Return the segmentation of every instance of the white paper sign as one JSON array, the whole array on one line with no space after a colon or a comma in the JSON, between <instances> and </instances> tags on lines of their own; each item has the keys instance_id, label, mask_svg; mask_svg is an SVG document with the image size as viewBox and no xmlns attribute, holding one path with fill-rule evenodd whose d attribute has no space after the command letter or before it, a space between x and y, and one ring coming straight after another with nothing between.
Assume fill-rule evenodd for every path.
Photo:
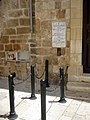
<instances>
[{"instance_id":1,"label":"white paper sign","mask_svg":"<svg viewBox=\"0 0 90 120\"><path fill-rule=\"evenodd\" d=\"M52 22L52 47L66 47L66 22Z\"/></svg>"},{"instance_id":2,"label":"white paper sign","mask_svg":"<svg viewBox=\"0 0 90 120\"><path fill-rule=\"evenodd\" d=\"M6 52L6 59L9 60L17 60L17 52Z\"/></svg>"}]
</instances>

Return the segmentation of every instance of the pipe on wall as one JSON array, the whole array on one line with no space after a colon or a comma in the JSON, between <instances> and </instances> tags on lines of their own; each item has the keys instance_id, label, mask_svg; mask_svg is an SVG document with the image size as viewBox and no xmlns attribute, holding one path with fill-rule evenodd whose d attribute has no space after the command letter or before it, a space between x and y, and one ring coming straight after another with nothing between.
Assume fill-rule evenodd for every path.
<instances>
[{"instance_id":1,"label":"pipe on wall","mask_svg":"<svg viewBox=\"0 0 90 120\"><path fill-rule=\"evenodd\" d=\"M30 31L33 32L33 28L32 17L32 0L30 0Z\"/></svg>"}]
</instances>

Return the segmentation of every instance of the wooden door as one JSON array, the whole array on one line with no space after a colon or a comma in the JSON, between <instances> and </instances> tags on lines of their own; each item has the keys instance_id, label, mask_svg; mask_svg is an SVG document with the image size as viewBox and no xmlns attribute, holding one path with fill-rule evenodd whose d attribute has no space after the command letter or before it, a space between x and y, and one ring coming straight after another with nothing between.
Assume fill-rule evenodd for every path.
<instances>
[{"instance_id":1,"label":"wooden door","mask_svg":"<svg viewBox=\"0 0 90 120\"><path fill-rule=\"evenodd\" d=\"M85 73L90 73L90 0L83 0L83 37L82 52L82 57L83 71Z\"/></svg>"}]
</instances>

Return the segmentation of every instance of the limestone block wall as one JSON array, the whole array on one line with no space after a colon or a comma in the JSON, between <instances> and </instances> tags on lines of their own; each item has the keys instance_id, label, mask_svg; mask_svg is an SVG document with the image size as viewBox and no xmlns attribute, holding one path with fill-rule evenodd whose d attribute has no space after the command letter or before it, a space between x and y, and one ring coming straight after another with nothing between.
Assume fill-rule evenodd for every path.
<instances>
[{"instance_id":1,"label":"limestone block wall","mask_svg":"<svg viewBox=\"0 0 90 120\"><path fill-rule=\"evenodd\" d=\"M36 42L37 46L34 48L35 47L31 48L36 50L33 50L34 54L36 54L37 63L36 64L37 68L39 68L39 74L41 74L44 69L44 64L46 59L50 60L49 61L49 80L54 83L57 83L59 79L59 72L60 66L64 66L69 65L70 58L69 60L70 54L70 4L71 4L70 0L51 0L53 1L47 0L35 0L35 24ZM52 47L52 22L55 21L59 21L57 22L65 21L66 23L66 30L67 28L66 37L66 47L64 48L56 48Z\"/></svg>"},{"instance_id":2,"label":"limestone block wall","mask_svg":"<svg viewBox=\"0 0 90 120\"><path fill-rule=\"evenodd\" d=\"M33 32L30 31L30 0L1 0L0 3L0 76L7 76L10 72L14 71L17 73L18 77L22 79L26 78L30 71L30 65L35 63L38 73L37 73L40 77L45 70L45 60L48 59L49 61L49 80L53 83L57 83L59 79L59 70L60 66L68 66L66 65L72 66L76 66L81 65L82 43L81 45L82 35L82 30L81 32L82 26L82 0L77 0L79 1L73 0L32 0L33 6L33 11L32 15L33 19ZM59 22L63 21L66 22L66 47L60 48L56 48L52 47L52 22L54 21ZM29 53L29 60L23 60L25 61L19 60L19 61L15 59L11 60L7 60L6 57L7 52L13 52L28 51ZM69 69L70 72L73 69ZM41 77L44 78L44 75Z\"/></svg>"},{"instance_id":3,"label":"limestone block wall","mask_svg":"<svg viewBox=\"0 0 90 120\"><path fill-rule=\"evenodd\" d=\"M33 0L33 27L33 31L31 34L30 29L30 5L29 0L3 0L1 1L0 2L0 75L2 76L6 76L10 73L8 72L16 71L16 74L17 72L19 78L23 78L27 76L28 70L29 72L28 67L30 70L30 64L35 63L37 68L38 73L39 77L45 69L45 60L48 59L49 61L49 76L51 79L55 77L55 80L57 80L59 76L59 70L60 66L64 65L64 66L69 64L70 41L70 0L53 0L52 2L47 0ZM66 42L66 47L64 48L53 48L52 45L52 21L65 21L67 25ZM6 56L7 52L12 52L12 51L16 52L23 51L29 51L30 58L29 61L17 61L16 59L10 60L10 61L6 59Z\"/></svg>"},{"instance_id":4,"label":"limestone block wall","mask_svg":"<svg viewBox=\"0 0 90 120\"><path fill-rule=\"evenodd\" d=\"M30 47L32 35L30 31L30 18L29 9L30 5L29 4L29 0L1 0L0 3L0 76L6 76L11 72L15 71L19 76L17 77L21 78L25 78L27 75L28 69L27 71L28 66L29 63L26 61L16 61L15 59L13 60L7 60L7 51L8 53L11 52L28 51L30 51ZM18 65L19 63L19 67L17 67ZM27 67L25 67L26 65Z\"/></svg>"}]
</instances>

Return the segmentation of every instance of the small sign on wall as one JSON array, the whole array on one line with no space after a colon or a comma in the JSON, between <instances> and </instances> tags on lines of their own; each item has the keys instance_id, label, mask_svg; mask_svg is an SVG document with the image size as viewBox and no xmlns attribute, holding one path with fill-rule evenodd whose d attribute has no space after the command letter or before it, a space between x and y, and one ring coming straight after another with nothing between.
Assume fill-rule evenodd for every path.
<instances>
[{"instance_id":1,"label":"small sign on wall","mask_svg":"<svg viewBox=\"0 0 90 120\"><path fill-rule=\"evenodd\" d=\"M17 56L19 61L20 60L29 60L30 59L29 54L29 52L27 51L22 51L17 53L19 54Z\"/></svg>"},{"instance_id":2,"label":"small sign on wall","mask_svg":"<svg viewBox=\"0 0 90 120\"><path fill-rule=\"evenodd\" d=\"M6 52L6 59L9 60L17 60L17 52Z\"/></svg>"},{"instance_id":3,"label":"small sign on wall","mask_svg":"<svg viewBox=\"0 0 90 120\"><path fill-rule=\"evenodd\" d=\"M17 60L22 61L26 60L26 61L30 59L29 54L29 52L27 51L14 52L13 51L11 52L6 52L6 60L14 60L19 61Z\"/></svg>"},{"instance_id":4,"label":"small sign on wall","mask_svg":"<svg viewBox=\"0 0 90 120\"><path fill-rule=\"evenodd\" d=\"M62 47L66 47L66 22L52 22L52 47L58 47L56 48Z\"/></svg>"}]
</instances>

